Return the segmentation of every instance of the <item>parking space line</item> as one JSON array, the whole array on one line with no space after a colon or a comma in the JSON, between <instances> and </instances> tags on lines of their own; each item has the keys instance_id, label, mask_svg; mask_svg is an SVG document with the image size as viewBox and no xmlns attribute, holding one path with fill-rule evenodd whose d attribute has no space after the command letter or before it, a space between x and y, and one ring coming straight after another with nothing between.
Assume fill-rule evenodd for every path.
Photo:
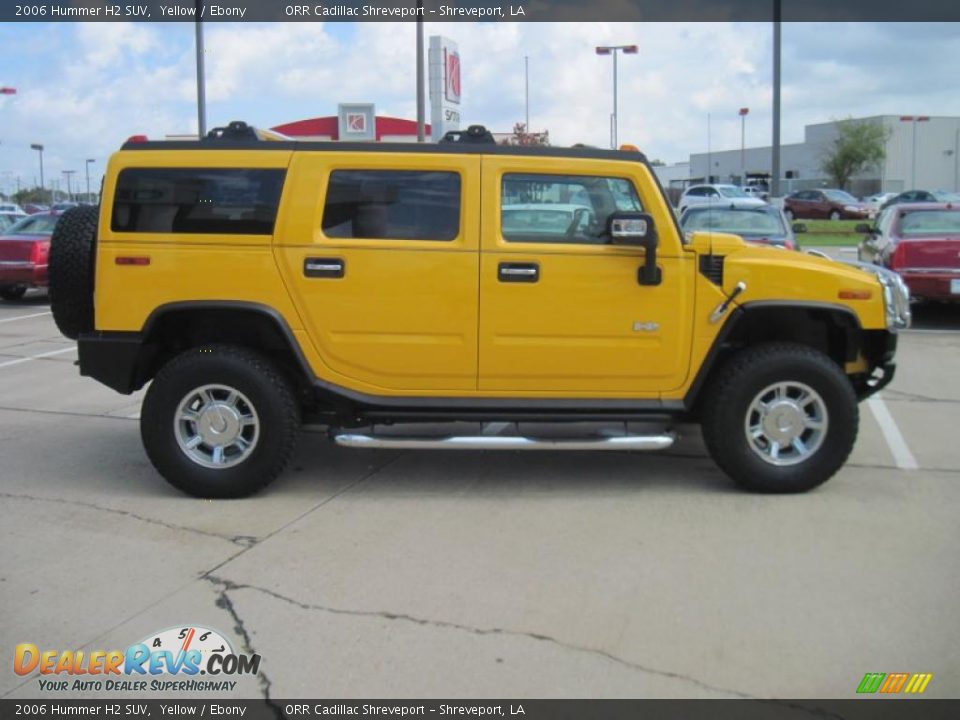
<instances>
[{"instance_id":1,"label":"parking space line","mask_svg":"<svg viewBox=\"0 0 960 720\"><path fill-rule=\"evenodd\" d=\"M57 355L77 350L76 346L71 346L71 347L43 353L0 363L0 369L28 362L33 360Z\"/></svg>"},{"instance_id":2,"label":"parking space line","mask_svg":"<svg viewBox=\"0 0 960 720\"><path fill-rule=\"evenodd\" d=\"M897 467L902 470L919 470L919 465L915 457L910 450L904 438L881 396L877 394L868 399L867 404L877 422L894 458Z\"/></svg>"},{"instance_id":3,"label":"parking space line","mask_svg":"<svg viewBox=\"0 0 960 720\"><path fill-rule=\"evenodd\" d=\"M52 314L50 310L45 312L36 313L25 315L17 316L0 320L0 324L5 323L26 319L44 316Z\"/></svg>"}]
</instances>

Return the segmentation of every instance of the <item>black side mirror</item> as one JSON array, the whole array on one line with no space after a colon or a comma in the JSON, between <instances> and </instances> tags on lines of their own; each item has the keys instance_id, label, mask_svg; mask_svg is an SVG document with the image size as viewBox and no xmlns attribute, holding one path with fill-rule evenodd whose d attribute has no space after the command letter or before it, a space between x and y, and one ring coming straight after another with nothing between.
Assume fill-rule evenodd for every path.
<instances>
[{"instance_id":1,"label":"black side mirror","mask_svg":"<svg viewBox=\"0 0 960 720\"><path fill-rule=\"evenodd\" d=\"M796 234L801 234L807 232L807 226L803 223L794 223L792 226L792 231Z\"/></svg>"},{"instance_id":2,"label":"black side mirror","mask_svg":"<svg viewBox=\"0 0 960 720\"><path fill-rule=\"evenodd\" d=\"M643 247L645 251L645 262L638 272L638 282L642 285L659 285L661 281L661 274L656 262L656 252L658 244L658 237L653 219L648 213L636 212L616 212L609 216L607 222L607 232L612 244L632 245Z\"/></svg>"},{"instance_id":3,"label":"black side mirror","mask_svg":"<svg viewBox=\"0 0 960 720\"><path fill-rule=\"evenodd\" d=\"M864 223L860 223L855 226L855 232L863 234L873 234L874 228L870 224Z\"/></svg>"}]
</instances>

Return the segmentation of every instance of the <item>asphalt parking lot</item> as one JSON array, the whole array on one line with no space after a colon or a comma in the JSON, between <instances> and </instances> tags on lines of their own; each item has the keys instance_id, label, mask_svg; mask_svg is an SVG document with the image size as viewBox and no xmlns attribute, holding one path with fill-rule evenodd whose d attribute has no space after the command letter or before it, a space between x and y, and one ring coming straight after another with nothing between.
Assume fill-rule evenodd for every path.
<instances>
[{"instance_id":1,"label":"asphalt parking lot","mask_svg":"<svg viewBox=\"0 0 960 720\"><path fill-rule=\"evenodd\" d=\"M926 696L960 697L960 562L960 442L960 308L921 311L915 328L902 336L897 379L880 397L861 406L861 435L849 464L825 486L802 496L764 497L737 492L706 456L696 430L688 428L672 451L660 455L365 451L334 448L320 432L305 432L290 471L258 497L235 501L200 501L178 494L155 473L141 448L137 420L140 396L124 397L77 374L75 345L58 334L43 296L32 295L20 303L0 303L0 486L3 551L0 561L0 645L7 658L0 676L0 695L7 698L56 697L11 670L10 657L17 642L58 649L121 649L167 627L194 625L219 629L239 648L262 655L261 676L242 679L226 696L319 697L738 697L849 698L865 672L933 672ZM131 693L86 692L78 696L123 696Z\"/></svg>"}]
</instances>

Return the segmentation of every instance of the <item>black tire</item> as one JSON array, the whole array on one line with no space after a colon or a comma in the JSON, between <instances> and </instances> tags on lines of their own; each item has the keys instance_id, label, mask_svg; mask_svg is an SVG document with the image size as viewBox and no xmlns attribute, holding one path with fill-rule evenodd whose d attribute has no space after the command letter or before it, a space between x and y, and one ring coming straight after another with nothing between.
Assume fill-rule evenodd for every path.
<instances>
[{"instance_id":1,"label":"black tire","mask_svg":"<svg viewBox=\"0 0 960 720\"><path fill-rule=\"evenodd\" d=\"M0 298L6 301L16 301L20 299L25 295L27 288L25 285L14 285L10 286L6 286L0 287Z\"/></svg>"},{"instance_id":2,"label":"black tire","mask_svg":"<svg viewBox=\"0 0 960 720\"><path fill-rule=\"evenodd\" d=\"M299 427L299 412L291 386L271 361L255 352L235 346L213 345L191 349L177 356L162 368L147 391L141 411L141 436L148 456L154 466L169 483L188 494L205 498L238 498L256 493L276 478L287 464L294 449ZM177 439L194 431L199 437L203 413L193 425L175 421L181 404L196 390L209 385L223 386L240 394L242 408L248 402L257 420L257 434L248 455L229 467L208 468L190 456ZM202 454L207 446L202 441L194 452Z\"/></svg>"},{"instance_id":3,"label":"black tire","mask_svg":"<svg viewBox=\"0 0 960 720\"><path fill-rule=\"evenodd\" d=\"M68 338L77 339L80 334L94 330L94 311L93 298L95 265L94 267L99 208L95 206L80 206L67 210L58 220L51 238L48 273L51 311L57 327Z\"/></svg>"},{"instance_id":4,"label":"black tire","mask_svg":"<svg viewBox=\"0 0 960 720\"><path fill-rule=\"evenodd\" d=\"M837 221L841 219L841 213L835 210L830 213L829 218L829 219L833 221Z\"/></svg>"},{"instance_id":5,"label":"black tire","mask_svg":"<svg viewBox=\"0 0 960 720\"><path fill-rule=\"evenodd\" d=\"M742 487L751 491L767 493L794 493L809 490L825 482L844 464L854 445L858 433L859 409L853 387L839 366L824 354L806 346L785 343L764 345L740 351L721 368L707 394L702 415L702 433L709 452L720 468ZM765 452L754 448L765 443L765 438L748 441L747 422L751 404L767 387L780 382L803 384L818 394L824 408L827 422L818 445L805 459L798 454L795 465L776 465L760 456ZM802 443L810 442L812 431L806 430L799 438Z\"/></svg>"}]
</instances>

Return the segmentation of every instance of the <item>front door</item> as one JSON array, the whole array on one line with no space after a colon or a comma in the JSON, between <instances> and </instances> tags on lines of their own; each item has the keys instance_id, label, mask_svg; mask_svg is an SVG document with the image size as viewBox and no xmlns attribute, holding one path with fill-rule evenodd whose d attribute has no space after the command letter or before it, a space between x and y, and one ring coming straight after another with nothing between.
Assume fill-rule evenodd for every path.
<instances>
[{"instance_id":1,"label":"front door","mask_svg":"<svg viewBox=\"0 0 960 720\"><path fill-rule=\"evenodd\" d=\"M323 365L323 379L369 394L460 394L477 389L477 355L479 194L480 158L401 153L304 152L293 155L284 202L313 204L282 213L289 221L277 229L276 257L306 331Z\"/></svg>"},{"instance_id":2,"label":"front door","mask_svg":"<svg viewBox=\"0 0 960 720\"><path fill-rule=\"evenodd\" d=\"M483 158L483 218L480 271L479 390L510 396L647 397L681 386L688 372L694 264L692 254L681 252L679 237L667 206L645 166L580 159L504 156ZM660 236L658 259L663 281L655 286L640 286L637 275L645 254L641 248L610 245L604 233L608 216L614 211L642 210L652 213Z\"/></svg>"}]
</instances>

